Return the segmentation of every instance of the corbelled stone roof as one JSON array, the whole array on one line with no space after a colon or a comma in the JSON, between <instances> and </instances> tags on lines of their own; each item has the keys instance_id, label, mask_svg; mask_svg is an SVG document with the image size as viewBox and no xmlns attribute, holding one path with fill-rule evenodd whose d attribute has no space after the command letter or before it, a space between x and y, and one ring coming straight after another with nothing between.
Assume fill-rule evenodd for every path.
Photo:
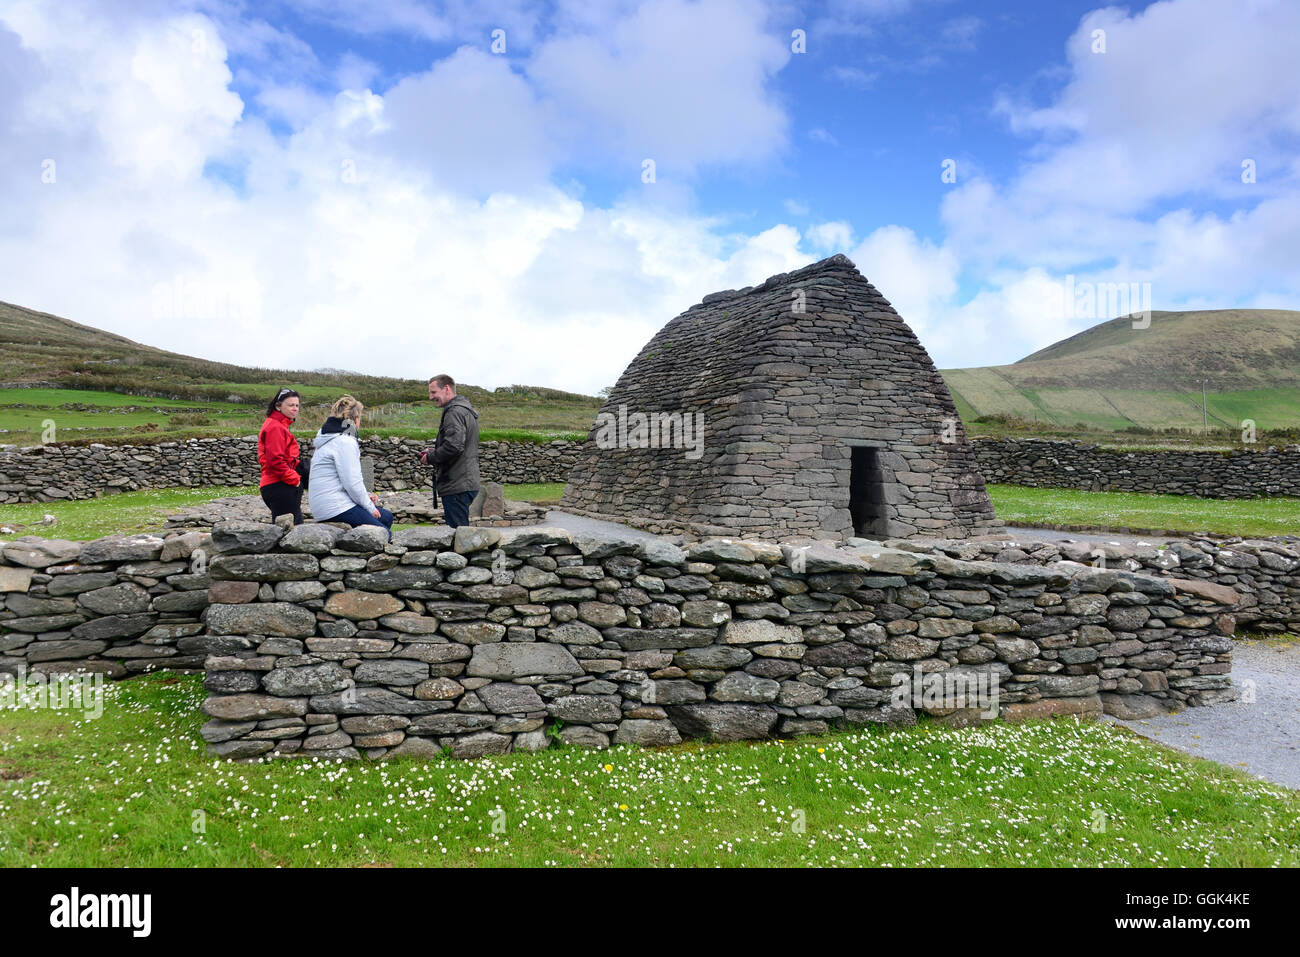
<instances>
[{"instance_id":1,"label":"corbelled stone roof","mask_svg":"<svg viewBox=\"0 0 1300 957\"><path fill-rule=\"evenodd\" d=\"M994 514L949 391L919 341L886 300L843 254L770 278L760 285L711 294L664 326L639 353L612 390L572 472L561 508L660 529L696 525L696 530L851 536L863 520L849 513L855 447L875 451L857 454L858 470L875 469L871 535L963 537L988 531ZM680 415L687 428L677 435L691 441L643 448L632 425L636 413ZM702 445L689 426L703 423Z\"/></svg>"}]
</instances>

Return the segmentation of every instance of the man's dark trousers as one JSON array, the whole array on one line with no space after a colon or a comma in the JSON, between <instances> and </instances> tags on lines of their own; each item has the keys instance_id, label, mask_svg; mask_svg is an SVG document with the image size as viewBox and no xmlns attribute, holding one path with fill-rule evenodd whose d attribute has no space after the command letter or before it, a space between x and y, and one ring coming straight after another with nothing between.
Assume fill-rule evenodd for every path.
<instances>
[{"instance_id":1,"label":"man's dark trousers","mask_svg":"<svg viewBox=\"0 0 1300 957\"><path fill-rule=\"evenodd\" d=\"M476 494L475 490L441 495L444 511L444 519L447 525L453 528L469 524L469 508Z\"/></svg>"}]
</instances>

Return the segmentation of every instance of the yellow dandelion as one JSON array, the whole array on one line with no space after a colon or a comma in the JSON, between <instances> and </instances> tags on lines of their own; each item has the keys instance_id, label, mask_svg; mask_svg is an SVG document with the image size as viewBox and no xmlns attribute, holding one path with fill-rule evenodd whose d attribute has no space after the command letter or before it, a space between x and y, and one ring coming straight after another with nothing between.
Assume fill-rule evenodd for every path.
<instances>
[{"instance_id":1,"label":"yellow dandelion","mask_svg":"<svg viewBox=\"0 0 1300 957\"><path fill-rule=\"evenodd\" d=\"M628 805L624 804L621 804L618 806L620 811L625 811L628 809Z\"/></svg>"},{"instance_id":2,"label":"yellow dandelion","mask_svg":"<svg viewBox=\"0 0 1300 957\"><path fill-rule=\"evenodd\" d=\"M603 767L604 771L608 772L612 772L613 768L613 764L605 764Z\"/></svg>"}]
</instances>

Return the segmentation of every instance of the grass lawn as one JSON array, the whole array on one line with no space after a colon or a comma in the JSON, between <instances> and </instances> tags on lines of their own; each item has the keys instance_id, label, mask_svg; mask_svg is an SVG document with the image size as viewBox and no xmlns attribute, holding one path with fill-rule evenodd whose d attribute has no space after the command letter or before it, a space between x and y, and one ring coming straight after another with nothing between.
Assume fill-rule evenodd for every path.
<instances>
[{"instance_id":1,"label":"grass lawn","mask_svg":"<svg viewBox=\"0 0 1300 957\"><path fill-rule=\"evenodd\" d=\"M1000 519L1027 524L1087 525L1217 532L1250 536L1300 533L1300 499L1209 500L1167 495L1029 488L990 484L989 491ZM257 494L255 486L135 491L88 500L0 506L0 523L22 523L29 526L14 533L81 540L156 528L165 511L224 496ZM512 501L559 502L565 486L562 482L506 485L505 496ZM59 521L53 526L34 525L46 514L54 514Z\"/></svg>"},{"instance_id":2,"label":"grass lawn","mask_svg":"<svg viewBox=\"0 0 1300 957\"><path fill-rule=\"evenodd\" d=\"M132 491L95 499L30 504L0 505L0 543L11 536L1 530L9 523L14 529L12 536L32 535L72 540L88 540L116 534L127 534L158 529L168 511L227 496L258 494L257 486L195 488ZM563 493L564 483L531 483L505 486L505 498L514 501L558 501ZM52 525L38 525L46 514L53 514L58 521ZM17 528L18 523L29 527Z\"/></svg>"},{"instance_id":3,"label":"grass lawn","mask_svg":"<svg viewBox=\"0 0 1300 957\"><path fill-rule=\"evenodd\" d=\"M30 504L0 505L0 529L6 522L30 526L13 531L14 536L30 535L71 540L87 540L118 534L129 534L159 528L168 510L233 495L258 494L255 486L216 486L192 489L167 489L134 491L94 499ZM47 513L54 515L58 523L47 526L37 525ZM0 541L7 540L8 535L0 532Z\"/></svg>"},{"instance_id":4,"label":"grass lawn","mask_svg":"<svg viewBox=\"0 0 1300 957\"><path fill-rule=\"evenodd\" d=\"M504 486L505 499L515 501L544 502L557 502L561 499L566 483L524 483Z\"/></svg>"},{"instance_id":5,"label":"grass lawn","mask_svg":"<svg viewBox=\"0 0 1300 957\"><path fill-rule=\"evenodd\" d=\"M617 866L822 865L1294 866L1300 863L1300 794L1167 750L1107 724L1069 720L955 729L930 723L900 731L867 730L776 742L593 751L570 749L470 761L323 762L306 760L236 763L206 756L198 732L204 693L199 676L158 674L106 686L103 715L95 720L76 711L0 709L0 866L52 866L613 865Z\"/></svg>"},{"instance_id":6,"label":"grass lawn","mask_svg":"<svg viewBox=\"0 0 1300 957\"><path fill-rule=\"evenodd\" d=\"M1300 534L1300 498L1264 498L1240 500L1213 500L1174 495L1121 492L1101 492L1032 488L1007 485L989 485L988 489L998 517L1004 521L1024 524L1087 525L1195 532L1203 531L1246 536Z\"/></svg>"}]
</instances>

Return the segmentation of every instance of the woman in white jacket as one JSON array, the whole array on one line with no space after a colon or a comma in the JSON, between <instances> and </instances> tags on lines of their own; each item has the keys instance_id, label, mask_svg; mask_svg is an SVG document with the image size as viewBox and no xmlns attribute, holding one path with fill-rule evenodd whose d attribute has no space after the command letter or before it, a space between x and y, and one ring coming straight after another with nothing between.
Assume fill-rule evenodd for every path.
<instances>
[{"instance_id":1,"label":"woman in white jacket","mask_svg":"<svg viewBox=\"0 0 1300 957\"><path fill-rule=\"evenodd\" d=\"M377 497L365 489L357 434L364 405L350 395L344 395L334 403L329 416L314 439L308 493L313 518L318 522L342 522L352 526L375 525L388 529L390 538L394 516L392 512L377 505Z\"/></svg>"}]
</instances>

